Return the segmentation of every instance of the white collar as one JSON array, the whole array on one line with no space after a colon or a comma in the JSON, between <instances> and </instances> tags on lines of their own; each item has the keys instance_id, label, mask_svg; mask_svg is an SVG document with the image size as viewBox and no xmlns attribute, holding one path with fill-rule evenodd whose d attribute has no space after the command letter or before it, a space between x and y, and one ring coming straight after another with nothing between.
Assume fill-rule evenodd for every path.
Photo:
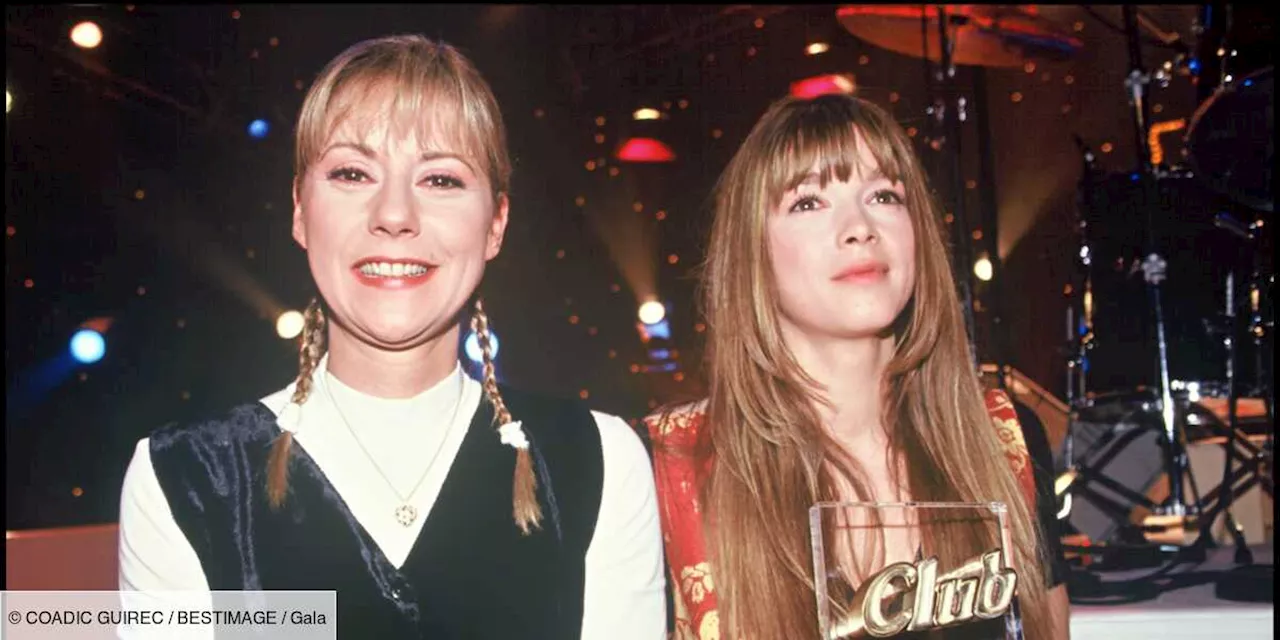
<instances>
[{"instance_id":1,"label":"white collar","mask_svg":"<svg viewBox=\"0 0 1280 640\"><path fill-rule=\"evenodd\" d=\"M300 404L294 402L293 397L297 384L296 379L284 389L263 399L263 403L271 407L280 407L277 411L277 425L283 430L298 435L302 426L304 412L307 412L306 403ZM328 353L326 353L315 366L311 375L311 380L313 391L312 397L318 392L323 391L329 378L327 371ZM455 368L447 377L438 384L446 384L458 381L464 376L460 363L455 363Z\"/></svg>"}]
</instances>

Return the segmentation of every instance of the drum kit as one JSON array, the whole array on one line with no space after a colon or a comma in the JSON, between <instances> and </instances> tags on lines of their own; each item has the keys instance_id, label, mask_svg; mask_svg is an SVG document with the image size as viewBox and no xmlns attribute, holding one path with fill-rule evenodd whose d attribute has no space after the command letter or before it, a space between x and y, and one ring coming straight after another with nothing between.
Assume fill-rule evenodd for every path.
<instances>
[{"instance_id":1,"label":"drum kit","mask_svg":"<svg viewBox=\"0 0 1280 640\"><path fill-rule=\"evenodd\" d=\"M1249 8L1215 3L1198 8L1192 45L1162 31L1135 5L1102 8L1120 15L1107 18L1087 6L1082 9L1122 34L1129 50L1124 84L1139 158L1132 171L1110 175L1098 170L1092 150L1077 138L1084 168L1078 188L1078 243L1070 246L1077 273L1068 289L1066 402L1070 409L1059 480L1060 518L1070 512L1072 499L1094 501L1114 522L1105 539L1088 540L1090 546L1141 544L1144 528L1133 516L1143 512L1175 521L1195 538L1174 546L1181 552L1213 545L1209 529L1221 515L1236 539L1238 561L1248 553L1232 519L1232 501L1255 486L1272 495L1272 283L1268 218L1273 206L1273 90L1269 31L1241 13ZM1033 5L859 5L841 7L836 15L848 32L879 47L924 60L937 100L929 107L949 145L957 143L966 105L954 86L955 65L970 66L980 80L983 69L1019 67L1032 60L1072 58L1082 51L1083 43ZM1182 124L1186 152L1179 158L1153 157L1150 93L1180 76L1194 78L1199 106ZM1105 472L1121 450L1144 434L1154 443L1147 462L1167 481L1168 497L1157 500ZM1201 495L1189 470L1187 444L1194 440L1222 442L1228 462L1217 487ZM952 237L966 305L969 237L961 231ZM1148 68L1143 61L1144 44L1169 49L1171 60ZM994 205L983 211L990 257L995 261ZM974 81L979 134L984 135L984 90ZM1084 448L1077 441L1081 424L1102 431ZM955 157L942 184L957 185L959 158ZM965 230L961 198L953 198L957 230ZM1251 47L1267 54L1250 58Z\"/></svg>"}]
</instances>

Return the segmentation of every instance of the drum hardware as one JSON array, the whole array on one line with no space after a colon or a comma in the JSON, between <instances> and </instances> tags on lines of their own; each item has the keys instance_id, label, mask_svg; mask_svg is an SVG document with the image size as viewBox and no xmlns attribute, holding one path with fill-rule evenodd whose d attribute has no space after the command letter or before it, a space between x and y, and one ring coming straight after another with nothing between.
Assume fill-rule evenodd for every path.
<instances>
[{"instance_id":1,"label":"drum hardware","mask_svg":"<svg viewBox=\"0 0 1280 640\"><path fill-rule=\"evenodd\" d=\"M1077 452L1078 427L1085 423L1114 425L1108 439L1113 447L1122 448L1137 437L1136 430L1118 430L1121 424L1140 416L1159 424L1163 439L1165 475L1170 479L1170 499L1156 507L1146 523L1148 530L1200 534L1195 543L1182 547L1178 557L1189 560L1203 554L1207 532L1220 514L1231 520L1229 505L1236 495L1258 483L1271 494L1272 482L1270 459L1273 439L1271 378L1262 361L1270 352L1262 345L1273 326L1262 318L1264 307L1258 302L1264 282L1254 246L1261 224L1245 225L1224 212L1213 218L1213 226L1250 244L1255 261L1248 288L1250 299L1249 331L1255 352L1253 389L1244 390L1235 367L1239 357L1234 313L1197 318L1226 352L1230 376L1222 386L1215 380L1179 380L1172 375L1166 309L1162 308L1162 287L1169 275L1169 266L1156 243L1152 212L1157 184L1192 176L1202 179L1213 166L1204 152L1194 172L1181 172L1151 165L1146 147L1148 122L1144 91L1153 81L1165 85L1174 71L1195 70L1197 61L1180 52L1178 59L1149 74L1144 71L1137 43L1136 9L1123 8L1131 69L1125 83L1135 124L1141 168L1134 176L1145 224L1143 253L1125 258L1122 265L1133 275L1141 274L1148 296L1156 342L1156 381L1150 387L1128 392L1097 395L1089 392L1090 366L1099 343L1095 334L1095 299L1098 268L1113 266L1098 261L1097 234L1086 217L1079 218L1077 278L1067 310L1066 389L1070 412L1062 462L1066 472L1059 477L1060 520L1071 514L1073 492L1123 522L1134 507L1150 507L1147 497L1118 484L1103 471L1110 457L1098 458L1096 448ZM1190 472L1184 444L1189 428L1221 433L1228 462L1223 483L1202 497ZM1268 443L1260 449L1238 435L1241 421L1238 409L1244 394L1261 395L1265 411L1250 411L1254 414L1265 414ZM1090 149L1077 137L1085 167L1078 188L1078 206L1083 210L1107 210L1109 202L1098 203L1098 175ZM1200 119L1201 137L1221 138L1221 122L1252 108L1239 99L1230 109L1221 106L1219 120ZM1229 414L1222 420L1201 405L1226 399ZM1215 191L1252 207L1251 201L1220 187ZM1240 273L1233 270L1229 285L1233 304ZM1183 495L1183 478L1188 481L1195 500L1190 504ZM1100 499L1093 487L1110 490L1112 501ZM1135 541L1133 537L1101 543L1129 544ZM1270 84L1254 93L1270 96ZM1268 111L1266 140L1270 141L1270 115ZM1217 104L1227 104L1217 92ZM1245 461L1231 469L1233 460Z\"/></svg>"},{"instance_id":2,"label":"drum hardware","mask_svg":"<svg viewBox=\"0 0 1280 640\"><path fill-rule=\"evenodd\" d=\"M1134 122L1135 148L1140 152L1138 180L1141 188L1141 201L1146 217L1146 249L1142 265L1143 276L1153 312L1158 353L1160 409L1165 434L1170 493L1169 499L1159 512L1165 515L1187 515L1187 507L1183 495L1182 478L1187 475L1187 462L1185 452L1180 451L1178 435L1175 430L1173 400L1171 395L1167 337L1162 301L1162 285L1165 279L1167 261L1155 251L1152 206L1155 202L1154 186L1148 135L1150 106L1145 97L1145 88L1151 77L1144 71L1135 5L1124 5L1122 9L1129 56L1130 70L1126 80Z\"/></svg>"},{"instance_id":3,"label":"drum hardware","mask_svg":"<svg viewBox=\"0 0 1280 640\"><path fill-rule=\"evenodd\" d=\"M1211 531L1218 514L1224 518L1226 529L1232 536L1235 547L1235 562L1239 565L1252 565L1253 557L1231 510L1234 500L1258 483L1268 495L1273 495L1273 477L1271 473L1271 437L1261 450L1240 437L1239 420L1240 391L1236 382L1237 358L1236 340L1239 334L1236 294L1236 269L1226 274L1226 298L1221 338L1226 348L1227 411L1225 449L1226 456L1221 483L1208 500L1211 506L1200 523L1199 537L1194 544L1201 546L1214 546ZM1262 317L1261 290L1261 267L1257 249L1258 224L1247 227L1227 214L1219 213L1215 218L1215 226L1237 236L1244 235L1246 251L1252 257L1248 288L1249 330L1255 343L1258 358L1263 360L1262 341L1266 333ZM1270 419L1270 381L1262 365L1255 369L1257 391L1262 395L1266 417ZM1244 445L1241 469L1232 468L1242 440ZM1273 432L1273 425L1268 424L1268 436Z\"/></svg>"}]
</instances>

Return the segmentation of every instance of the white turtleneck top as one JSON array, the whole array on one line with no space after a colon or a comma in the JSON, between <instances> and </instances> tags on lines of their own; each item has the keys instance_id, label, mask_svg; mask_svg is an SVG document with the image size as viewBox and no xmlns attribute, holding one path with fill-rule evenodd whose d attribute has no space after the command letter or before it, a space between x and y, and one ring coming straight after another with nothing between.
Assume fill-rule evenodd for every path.
<instances>
[{"instance_id":1,"label":"white turtleneck top","mask_svg":"<svg viewBox=\"0 0 1280 640\"><path fill-rule=\"evenodd\" d=\"M446 379L411 399L374 398L346 386L326 371L327 357L316 367L314 388L304 405L290 405L294 384L261 400L276 414L281 427L295 432L295 439L308 452L358 520L394 565L401 567L427 519L482 398L482 387L458 366ZM665 602L661 536L650 460L638 436L618 417L593 411L603 450L603 488L599 516L585 561L583 639L656 639L665 637ZM208 584L197 555L174 519L151 464L148 438L138 442L123 483L120 518L120 590L125 591L208 591ZM417 509L417 519L408 528L395 520L395 508L407 502Z\"/></svg>"}]
</instances>

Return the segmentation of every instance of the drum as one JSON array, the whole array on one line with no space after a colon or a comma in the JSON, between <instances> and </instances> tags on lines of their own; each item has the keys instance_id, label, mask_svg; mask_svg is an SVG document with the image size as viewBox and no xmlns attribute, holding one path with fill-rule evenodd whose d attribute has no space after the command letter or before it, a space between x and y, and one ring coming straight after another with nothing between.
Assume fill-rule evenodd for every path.
<instances>
[{"instance_id":1,"label":"drum","mask_svg":"<svg viewBox=\"0 0 1280 640\"><path fill-rule=\"evenodd\" d=\"M1142 263L1149 246L1168 262L1160 300L1164 319L1170 378L1206 386L1221 385L1226 376L1227 360L1223 337L1227 276L1236 270L1236 296L1246 295L1243 278L1250 270L1249 253L1242 240L1214 226L1214 217L1222 211L1252 221L1251 213L1240 210L1240 205L1185 175L1156 180L1148 199L1134 175L1107 175L1084 186L1082 218L1090 256L1093 346L1085 366L1088 391L1099 393L1121 393L1143 388L1158 388L1161 377L1154 302L1145 281ZM1250 342L1237 339L1237 381L1246 396L1255 382L1255 359ZM1148 216L1152 233L1148 243ZM1242 328L1248 319L1239 319Z\"/></svg>"},{"instance_id":2,"label":"drum","mask_svg":"<svg viewBox=\"0 0 1280 640\"><path fill-rule=\"evenodd\" d=\"M1239 79L1228 88L1217 92L1201 104L1191 119L1186 141L1190 154L1191 167L1204 183L1222 194L1246 205L1265 212L1273 212L1272 181L1275 167L1273 130L1274 106L1272 68L1268 67Z\"/></svg>"},{"instance_id":3,"label":"drum","mask_svg":"<svg viewBox=\"0 0 1280 640\"><path fill-rule=\"evenodd\" d=\"M1225 384L1217 381L1174 380L1170 384L1171 395L1174 401L1176 424L1181 427L1188 443L1225 435L1229 417L1229 395ZM1075 411L1077 423L1087 425L1135 425L1161 432L1160 399L1154 388L1138 388L1132 390L1094 394L1078 402ZM1267 430L1265 407L1262 399L1243 394L1237 400L1237 427L1246 434L1262 434Z\"/></svg>"}]
</instances>

